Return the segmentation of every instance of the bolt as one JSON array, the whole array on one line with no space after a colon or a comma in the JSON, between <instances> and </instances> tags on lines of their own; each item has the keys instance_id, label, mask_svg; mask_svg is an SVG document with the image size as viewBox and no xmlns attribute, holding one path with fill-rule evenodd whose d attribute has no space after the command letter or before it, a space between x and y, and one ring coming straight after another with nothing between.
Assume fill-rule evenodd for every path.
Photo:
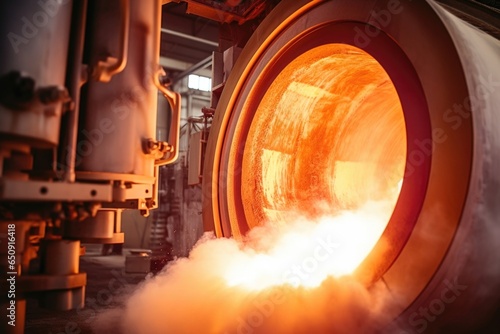
<instances>
[{"instance_id":1,"label":"bolt","mask_svg":"<svg viewBox=\"0 0 500 334\"><path fill-rule=\"evenodd\" d=\"M13 91L15 96L21 101L26 102L32 100L34 96L35 82L33 78L22 76L20 73L16 72L11 74L11 76L13 83Z\"/></svg>"}]
</instances>

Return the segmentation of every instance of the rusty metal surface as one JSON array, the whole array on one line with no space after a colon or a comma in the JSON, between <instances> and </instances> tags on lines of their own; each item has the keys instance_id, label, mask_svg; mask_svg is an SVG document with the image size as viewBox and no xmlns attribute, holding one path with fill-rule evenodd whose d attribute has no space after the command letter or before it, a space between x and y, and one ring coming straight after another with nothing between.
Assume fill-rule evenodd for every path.
<instances>
[{"instance_id":1,"label":"rusty metal surface","mask_svg":"<svg viewBox=\"0 0 500 334\"><path fill-rule=\"evenodd\" d=\"M255 1L243 0L216 1L210 0L187 0L188 8L188 13L208 18L216 21L228 23L235 21L241 24L256 17L261 14L264 10L272 5L272 1L259 0Z\"/></svg>"}]
</instances>

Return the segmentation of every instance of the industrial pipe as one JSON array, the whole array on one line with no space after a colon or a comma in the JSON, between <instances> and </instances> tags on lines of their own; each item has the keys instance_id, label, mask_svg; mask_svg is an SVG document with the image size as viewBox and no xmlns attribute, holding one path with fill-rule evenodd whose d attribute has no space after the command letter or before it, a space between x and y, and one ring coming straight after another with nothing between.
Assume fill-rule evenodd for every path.
<instances>
[{"instance_id":1,"label":"industrial pipe","mask_svg":"<svg viewBox=\"0 0 500 334\"><path fill-rule=\"evenodd\" d=\"M218 105L211 130L206 155L203 180L204 197L203 216L206 230L213 230L217 236L241 237L252 228L266 223L286 224L290 210L315 219L326 210L343 210L359 206L364 200L382 198L393 188L398 192L382 235L353 274L368 286L383 286L395 300L387 312L393 323L409 331L464 332L481 329L499 307L500 285L500 223L499 190L500 144L498 107L500 92L500 41L459 19L434 1L288 1L284 0L262 23L246 46L232 71ZM430 309L431 315L422 314L422 309Z\"/></svg>"}]
</instances>

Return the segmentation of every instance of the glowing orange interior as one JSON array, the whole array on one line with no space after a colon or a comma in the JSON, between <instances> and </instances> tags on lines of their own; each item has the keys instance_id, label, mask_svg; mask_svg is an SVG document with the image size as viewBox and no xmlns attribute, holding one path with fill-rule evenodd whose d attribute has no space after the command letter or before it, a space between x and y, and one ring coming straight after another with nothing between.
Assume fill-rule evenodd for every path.
<instances>
[{"instance_id":1,"label":"glowing orange interior","mask_svg":"<svg viewBox=\"0 0 500 334\"><path fill-rule=\"evenodd\" d=\"M403 112L396 90L388 75L379 63L367 53L355 47L342 44L328 44L307 51L289 63L274 80L260 102L251 124L245 146L243 160L241 194L246 219L250 228L267 221L286 224L290 213L303 215L314 218L344 210L354 210L369 200L384 200L389 198L393 201L388 218L393 210L398 196L393 196L395 189L398 195L403 177L406 158L406 133Z\"/></svg>"}]
</instances>

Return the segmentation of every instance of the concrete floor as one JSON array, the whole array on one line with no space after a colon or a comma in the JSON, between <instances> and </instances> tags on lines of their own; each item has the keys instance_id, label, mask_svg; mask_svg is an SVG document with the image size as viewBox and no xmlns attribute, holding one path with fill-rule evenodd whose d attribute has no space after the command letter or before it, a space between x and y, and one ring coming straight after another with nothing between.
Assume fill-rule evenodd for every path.
<instances>
[{"instance_id":1,"label":"concrete floor","mask_svg":"<svg viewBox=\"0 0 500 334\"><path fill-rule=\"evenodd\" d=\"M145 274L128 274L124 273L125 263L125 255L129 254L128 250L124 248L122 256L118 255L101 256L101 245L86 245L86 254L80 259L80 272L87 272L87 283L85 300L86 308L81 310L63 311L55 311L39 308L36 300L28 300L25 333L30 334L65 334L92 333L92 327L95 323L96 315L107 309L118 307L122 305L129 291L145 278ZM114 330L111 334L118 332Z\"/></svg>"}]
</instances>

